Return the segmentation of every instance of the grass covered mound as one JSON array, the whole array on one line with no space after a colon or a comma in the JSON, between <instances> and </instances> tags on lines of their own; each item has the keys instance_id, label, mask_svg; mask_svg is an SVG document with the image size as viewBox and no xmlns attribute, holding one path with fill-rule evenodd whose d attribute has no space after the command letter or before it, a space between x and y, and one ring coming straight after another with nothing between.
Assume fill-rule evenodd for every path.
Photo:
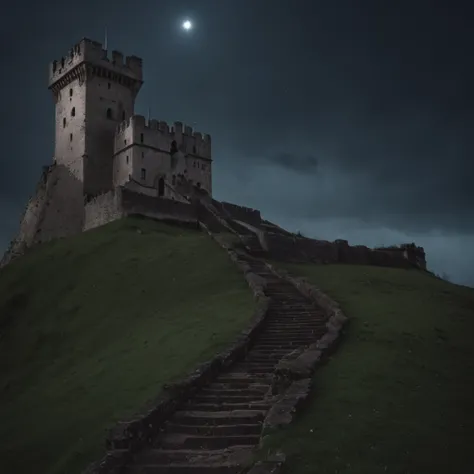
<instances>
[{"instance_id":1,"label":"grass covered mound","mask_svg":"<svg viewBox=\"0 0 474 474\"><path fill-rule=\"evenodd\" d=\"M106 430L116 421L139 410L146 401L158 394L163 384L184 376L234 340L238 332L248 324L253 311L253 299L244 279L225 253L206 234L146 220L129 218L74 237L45 244L0 271L0 472L20 474L33 472L53 474L80 472L89 462L102 455Z\"/></svg>"},{"instance_id":2,"label":"grass covered mound","mask_svg":"<svg viewBox=\"0 0 474 474\"><path fill-rule=\"evenodd\" d=\"M372 267L336 265L329 266L291 265L286 267L292 274L305 277L341 304L350 321L341 344L329 363L316 372L311 399L292 424L270 436L265 444L268 449L282 448L288 456L287 472L293 474L377 474L381 473L452 474L471 472L474 435L474 290L444 282L422 272Z\"/></svg>"}]
</instances>

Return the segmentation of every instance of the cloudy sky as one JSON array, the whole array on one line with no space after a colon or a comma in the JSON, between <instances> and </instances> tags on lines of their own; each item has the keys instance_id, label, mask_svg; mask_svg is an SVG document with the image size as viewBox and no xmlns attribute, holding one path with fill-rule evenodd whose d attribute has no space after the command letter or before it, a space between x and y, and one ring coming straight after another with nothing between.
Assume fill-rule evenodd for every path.
<instances>
[{"instance_id":1,"label":"cloudy sky","mask_svg":"<svg viewBox=\"0 0 474 474\"><path fill-rule=\"evenodd\" d=\"M471 2L424 0L196 0L51 2L46 0L40 5L30 2L9 2L0 19L1 99L2 108L0 133L4 148L0 171L0 247L5 248L17 229L21 212L39 177L42 165L51 164L53 149L53 101L47 85L49 61L62 55L83 36L102 41L107 27L109 48L144 58L145 83L137 101L136 113L147 114L149 105L154 118L170 121L180 120L213 135L214 197L260 209L265 217L293 231L324 239L344 238L354 244L381 245L414 241L425 248L430 270L447 273L454 282L474 286L474 98L473 35L474 7ZM186 34L179 26L185 17L194 21L194 29Z\"/></svg>"}]
</instances>

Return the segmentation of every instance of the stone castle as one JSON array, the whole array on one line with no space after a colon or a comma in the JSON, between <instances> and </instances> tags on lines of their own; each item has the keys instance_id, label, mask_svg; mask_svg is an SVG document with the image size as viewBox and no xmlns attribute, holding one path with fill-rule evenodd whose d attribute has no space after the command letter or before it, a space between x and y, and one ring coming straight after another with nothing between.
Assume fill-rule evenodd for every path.
<instances>
[{"instance_id":1,"label":"stone castle","mask_svg":"<svg viewBox=\"0 0 474 474\"><path fill-rule=\"evenodd\" d=\"M55 102L55 142L53 164L45 167L35 195L30 199L21 222L19 235L11 244L10 253L22 253L24 248L40 242L77 233L92 226L87 223L87 203L120 187L131 189L136 193L188 203L187 190L195 187L212 196L211 136L197 132L180 122L169 125L165 121L151 120L134 113L135 101L143 82L142 59L136 56L125 57L122 53L113 50L110 56L100 43L83 38L66 55L50 64L49 73L49 86Z\"/></svg>"},{"instance_id":2,"label":"stone castle","mask_svg":"<svg viewBox=\"0 0 474 474\"><path fill-rule=\"evenodd\" d=\"M55 102L55 142L53 163L45 167L34 194L29 200L20 222L20 230L1 260L0 267L5 265L38 243L79 233L129 215L138 215L163 220L191 224L213 232L233 233L250 254L258 256L265 254L279 260L368 264L390 266L427 268L423 249L412 244L371 250L363 246L350 246L344 239L333 242L310 239L289 232L262 218L257 210L217 201L212 196L212 173L211 138L177 121L170 127L166 122L148 119L134 113L135 100L143 82L142 58L134 56L124 57L121 52L113 51L110 56L100 43L84 38L71 49L67 55L50 63L49 83Z\"/></svg>"}]
</instances>

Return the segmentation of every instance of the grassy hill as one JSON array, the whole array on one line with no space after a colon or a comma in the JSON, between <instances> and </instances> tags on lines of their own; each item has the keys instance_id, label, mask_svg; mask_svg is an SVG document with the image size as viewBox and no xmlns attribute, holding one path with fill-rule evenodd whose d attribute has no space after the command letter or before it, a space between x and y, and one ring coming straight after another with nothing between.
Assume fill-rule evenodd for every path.
<instances>
[{"instance_id":1,"label":"grassy hill","mask_svg":"<svg viewBox=\"0 0 474 474\"><path fill-rule=\"evenodd\" d=\"M314 394L308 406L292 425L265 440L266 448L272 450L281 447L289 456L287 472L293 474L363 474L398 473L435 474L440 473L463 474L471 470L471 447L474 440L474 290L445 282L418 271L343 265L320 266L306 265L291 265L286 267L293 274L306 277L340 303L351 320L341 345L328 364L319 370L314 376Z\"/></svg>"},{"instance_id":2,"label":"grassy hill","mask_svg":"<svg viewBox=\"0 0 474 474\"><path fill-rule=\"evenodd\" d=\"M229 344L250 319L253 309L253 299L244 279L225 254L209 237L195 230L187 230L141 219L126 219L69 239L61 240L40 246L28 255L0 271L0 472L9 474L38 473L78 473L91 461L102 454L106 429L119 419L134 412L160 391L162 384L182 376Z\"/></svg>"}]
</instances>

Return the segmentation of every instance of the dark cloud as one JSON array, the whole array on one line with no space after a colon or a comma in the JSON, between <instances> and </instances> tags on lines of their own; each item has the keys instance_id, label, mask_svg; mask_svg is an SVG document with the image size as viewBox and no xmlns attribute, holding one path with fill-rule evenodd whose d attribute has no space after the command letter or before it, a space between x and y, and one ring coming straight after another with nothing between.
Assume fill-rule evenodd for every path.
<instances>
[{"instance_id":1,"label":"dark cloud","mask_svg":"<svg viewBox=\"0 0 474 474\"><path fill-rule=\"evenodd\" d=\"M6 242L16 229L20 213L39 176L43 164L51 163L53 148L53 102L46 88L48 61L59 56L84 35L101 41L107 26L110 48L144 57L145 83L137 101L137 112L146 114L149 105L155 118L195 123L199 130L213 134L215 197L257 207L285 222L297 218L317 234L332 218L348 224L339 228L346 236L367 239L387 228L388 235L434 242L432 233L442 235L431 248L441 263L442 241L450 251L468 254L474 232L474 142L471 137L474 129L474 69L471 57L473 10L472 2L430 0L383 2L375 0L320 2L267 0L159 2L144 0L137 4L121 1L59 3L47 0L38 11L32 3L24 2L3 7L0 28L0 59L11 73L0 76L3 111L0 131L4 148L0 169L0 193L4 226L1 238ZM191 37L181 34L176 24L184 15L195 19L196 28ZM361 226L372 230L360 233Z\"/></svg>"},{"instance_id":2,"label":"dark cloud","mask_svg":"<svg viewBox=\"0 0 474 474\"><path fill-rule=\"evenodd\" d=\"M316 173L318 165L318 161L316 157L310 155L295 153L296 154L282 152L268 157L266 157L269 163L275 164L284 168L286 168L302 173Z\"/></svg>"}]
</instances>

